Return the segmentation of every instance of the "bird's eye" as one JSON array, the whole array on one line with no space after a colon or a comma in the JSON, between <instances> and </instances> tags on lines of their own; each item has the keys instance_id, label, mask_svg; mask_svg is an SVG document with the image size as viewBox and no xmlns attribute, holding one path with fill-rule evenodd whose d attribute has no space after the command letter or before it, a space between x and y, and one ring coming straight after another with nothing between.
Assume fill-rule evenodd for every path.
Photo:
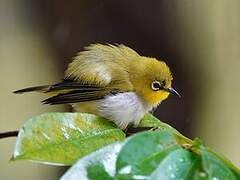
<instances>
[{"instance_id":1,"label":"bird's eye","mask_svg":"<svg viewBox=\"0 0 240 180\"><path fill-rule=\"evenodd\" d=\"M159 81L156 81L152 82L152 87L151 85L152 89L152 90L157 91L158 89L159 91L161 87L161 83Z\"/></svg>"}]
</instances>

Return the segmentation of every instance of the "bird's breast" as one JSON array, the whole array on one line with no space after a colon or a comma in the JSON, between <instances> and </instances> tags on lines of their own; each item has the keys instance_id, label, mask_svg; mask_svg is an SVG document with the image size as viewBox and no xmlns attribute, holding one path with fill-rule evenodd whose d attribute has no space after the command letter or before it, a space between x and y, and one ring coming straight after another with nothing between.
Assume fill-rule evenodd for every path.
<instances>
[{"instance_id":1,"label":"bird's breast","mask_svg":"<svg viewBox=\"0 0 240 180\"><path fill-rule=\"evenodd\" d=\"M144 115L148 110L148 108L144 106L144 105L136 93L132 92L127 92L123 93L119 93L115 95L110 95L106 96L103 100L98 101L98 114L112 121L116 124L122 129L124 129L130 124L134 124L132 125L137 126Z\"/></svg>"}]
</instances>

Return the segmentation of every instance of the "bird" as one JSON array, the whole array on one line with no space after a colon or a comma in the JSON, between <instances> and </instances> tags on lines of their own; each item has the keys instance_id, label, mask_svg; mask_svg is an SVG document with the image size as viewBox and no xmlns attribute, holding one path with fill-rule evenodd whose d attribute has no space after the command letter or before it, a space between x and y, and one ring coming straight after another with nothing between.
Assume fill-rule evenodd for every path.
<instances>
[{"instance_id":1,"label":"bird","mask_svg":"<svg viewBox=\"0 0 240 180\"><path fill-rule=\"evenodd\" d=\"M44 104L54 105L61 104L70 104L76 112L91 113L107 119L115 123L120 129L124 130L129 126L137 127L144 115L154 109L171 94L176 95L180 97L180 95L172 86L172 74L167 64L163 61L157 60L156 58L143 56L132 49L122 44L101 44L91 44L85 48L75 56L65 72L65 76L60 82L49 85L38 86L26 88L19 90L13 92L19 94L30 92L40 92L46 94L48 97L41 102Z\"/></svg>"}]
</instances>

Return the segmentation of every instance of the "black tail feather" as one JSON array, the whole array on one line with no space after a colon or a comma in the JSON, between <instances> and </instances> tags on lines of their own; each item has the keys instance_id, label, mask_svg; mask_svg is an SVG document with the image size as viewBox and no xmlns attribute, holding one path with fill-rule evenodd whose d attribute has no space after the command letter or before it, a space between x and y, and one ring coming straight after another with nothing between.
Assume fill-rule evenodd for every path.
<instances>
[{"instance_id":1,"label":"black tail feather","mask_svg":"<svg viewBox=\"0 0 240 180\"><path fill-rule=\"evenodd\" d=\"M12 93L20 94L28 92L39 91L40 92L44 92L48 90L50 86L48 85L44 85L46 86L38 86L26 88L15 91Z\"/></svg>"}]
</instances>

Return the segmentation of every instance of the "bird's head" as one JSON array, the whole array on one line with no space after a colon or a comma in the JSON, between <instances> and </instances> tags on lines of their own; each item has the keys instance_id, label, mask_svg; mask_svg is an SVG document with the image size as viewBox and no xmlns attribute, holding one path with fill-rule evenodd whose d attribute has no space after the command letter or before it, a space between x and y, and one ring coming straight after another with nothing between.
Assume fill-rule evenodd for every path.
<instances>
[{"instance_id":1,"label":"bird's head","mask_svg":"<svg viewBox=\"0 0 240 180\"><path fill-rule=\"evenodd\" d=\"M144 57L140 57L142 58L141 65L135 66L134 71L132 78L131 77L136 92L148 106L155 106L160 103L164 100L170 95L168 94L173 94L178 96L180 97L179 93L175 90L172 87L172 75L170 70L166 63L162 61L159 61L154 58Z\"/></svg>"}]
</instances>

